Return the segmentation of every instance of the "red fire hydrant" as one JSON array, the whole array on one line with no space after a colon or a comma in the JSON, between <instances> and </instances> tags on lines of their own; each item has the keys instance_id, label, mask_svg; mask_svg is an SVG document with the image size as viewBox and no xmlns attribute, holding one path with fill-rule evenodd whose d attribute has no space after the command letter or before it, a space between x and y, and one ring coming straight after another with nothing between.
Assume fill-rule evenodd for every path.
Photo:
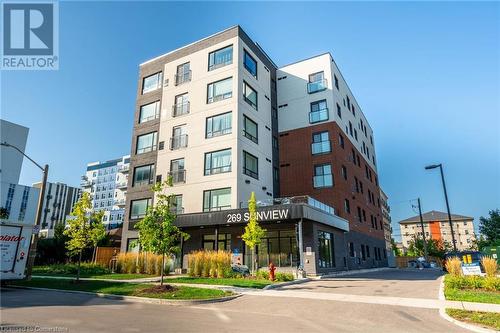
<instances>
[{"instance_id":1,"label":"red fire hydrant","mask_svg":"<svg viewBox=\"0 0 500 333\"><path fill-rule=\"evenodd\" d=\"M274 281L275 279L275 272L276 268L272 262L269 265L269 279L270 281Z\"/></svg>"}]
</instances>

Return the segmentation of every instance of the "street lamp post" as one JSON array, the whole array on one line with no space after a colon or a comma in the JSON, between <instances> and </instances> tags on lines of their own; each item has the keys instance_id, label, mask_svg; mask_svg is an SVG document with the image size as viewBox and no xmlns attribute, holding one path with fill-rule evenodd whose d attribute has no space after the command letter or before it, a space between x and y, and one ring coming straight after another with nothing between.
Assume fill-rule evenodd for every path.
<instances>
[{"instance_id":1,"label":"street lamp post","mask_svg":"<svg viewBox=\"0 0 500 333\"><path fill-rule=\"evenodd\" d=\"M35 222L35 226L40 226L41 219L43 208L44 197L48 175L49 167L46 163L44 167L43 167L27 155L21 150L17 147L6 142L1 142L0 145L3 146L13 148L29 160L43 172L43 178L40 190L37 209L36 217ZM26 276L29 280L31 278L32 270L36 256L36 252L38 239L38 231L32 235L31 243L28 256L28 260L26 270Z\"/></svg>"},{"instance_id":2,"label":"street lamp post","mask_svg":"<svg viewBox=\"0 0 500 333\"><path fill-rule=\"evenodd\" d=\"M425 167L426 170L434 169L439 167L441 175L442 184L445 197L445 199L447 210L449 224L451 229L451 233L453 246L454 251L457 252L456 239L455 240L454 230L451 217L447 193L444 176L442 164L437 164L433 165L430 165Z\"/></svg>"}]
</instances>

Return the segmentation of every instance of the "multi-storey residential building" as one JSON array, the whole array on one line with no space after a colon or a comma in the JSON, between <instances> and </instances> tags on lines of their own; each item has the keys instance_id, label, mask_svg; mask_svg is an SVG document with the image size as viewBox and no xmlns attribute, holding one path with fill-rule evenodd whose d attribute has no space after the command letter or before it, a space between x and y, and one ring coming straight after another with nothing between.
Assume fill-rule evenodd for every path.
<instances>
[{"instance_id":1,"label":"multi-storey residential building","mask_svg":"<svg viewBox=\"0 0 500 333\"><path fill-rule=\"evenodd\" d=\"M388 201L388 197L384 191L380 188L380 199L382 215L382 219L384 228L385 245L388 258L388 265L391 267L395 267L395 256L394 252L392 248L392 219L390 215L390 207Z\"/></svg>"},{"instance_id":2,"label":"multi-storey residential building","mask_svg":"<svg viewBox=\"0 0 500 333\"><path fill-rule=\"evenodd\" d=\"M0 146L0 182L14 184L18 184L22 167L23 159L23 155L11 147ZM29 130L28 128L2 119L0 119L0 142L12 145L24 152L26 146Z\"/></svg>"},{"instance_id":3,"label":"multi-storey residential building","mask_svg":"<svg viewBox=\"0 0 500 333\"><path fill-rule=\"evenodd\" d=\"M92 200L92 206L95 211L104 211L103 222L108 229L120 227L123 223L126 199L128 176L130 164L130 156L127 155L120 158L111 160L104 162L94 162L87 164L86 174L82 176L82 180L81 185L84 191L90 193Z\"/></svg>"},{"instance_id":4,"label":"multi-storey residential building","mask_svg":"<svg viewBox=\"0 0 500 333\"><path fill-rule=\"evenodd\" d=\"M383 266L385 262L384 240L380 213L372 131L344 81L335 82L342 77L327 54L297 66L291 65L279 70L270 58L240 27L236 26L143 63L140 67L131 151L131 176L128 181L127 201L121 250L131 250L130 243L137 238L136 222L142 218L155 199L150 184L172 177L173 185L165 190L167 194L175 194L176 224L192 236L182 246L181 265L186 266L184 256L194 249L228 249L244 263L248 263L248 250L240 238L248 218L247 201L253 191L259 204L258 219L268 231L257 251L259 265L264 266L271 262L281 267L298 267L313 275L349 268ZM349 162L350 151L355 151L355 160L348 166L349 182L358 179L357 183L364 191L358 200L366 216L371 216L371 226L357 225L354 215L340 211L351 207L344 200L352 200L353 212L356 203L351 185L335 186L334 192L331 170L341 170L340 166L328 169L327 162ZM342 99L332 92L332 83L342 87L345 117L337 120L332 113L325 122L325 103L341 103ZM343 132L343 149L329 142L344 129L344 120L351 138ZM333 130L330 137L320 134L317 140L311 135L318 130L319 125ZM316 168L321 154L324 164L323 169Z\"/></svg>"},{"instance_id":5,"label":"multi-storey residential building","mask_svg":"<svg viewBox=\"0 0 500 333\"><path fill-rule=\"evenodd\" d=\"M451 247L453 246L451 230L447 213L433 210L422 214L425 234L428 240L429 238L447 243ZM464 215L451 214L451 217L456 244L458 250L465 250L471 248L475 239L473 217L463 216ZM422 237L422 229L419 216L417 215L399 222L402 236L402 244L407 249L411 241L416 237Z\"/></svg>"},{"instance_id":6,"label":"multi-storey residential building","mask_svg":"<svg viewBox=\"0 0 500 333\"><path fill-rule=\"evenodd\" d=\"M39 234L43 237L53 237L55 225L59 223L65 224L67 217L71 212L75 203L76 203L81 194L81 188L72 187L60 182L53 183L47 181L43 204L44 205L41 218L40 225L41 229ZM33 187L40 189L41 187L41 182L33 183Z\"/></svg>"},{"instance_id":7,"label":"multi-storey residential building","mask_svg":"<svg viewBox=\"0 0 500 333\"><path fill-rule=\"evenodd\" d=\"M12 183L0 182L0 207L5 209L7 215L6 219L13 222L26 222L30 221L34 224L36 216L36 209L38 204L39 194L39 189Z\"/></svg>"}]
</instances>

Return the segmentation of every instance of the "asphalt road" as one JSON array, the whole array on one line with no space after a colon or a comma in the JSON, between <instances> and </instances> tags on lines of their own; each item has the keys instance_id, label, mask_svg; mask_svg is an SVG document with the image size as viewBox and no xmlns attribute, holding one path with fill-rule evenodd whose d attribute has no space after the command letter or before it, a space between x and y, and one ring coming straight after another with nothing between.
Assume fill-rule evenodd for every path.
<instances>
[{"instance_id":1,"label":"asphalt road","mask_svg":"<svg viewBox=\"0 0 500 333\"><path fill-rule=\"evenodd\" d=\"M1 297L1 325L30 325L45 328L52 328L52 332L247 332L263 331L278 332L441 332L468 332L441 318L437 310L408 307L299 298L258 296L245 295L229 302L191 306L176 306L136 303L103 299L86 295L47 291L3 289ZM389 287L383 289L388 295L410 297L405 290L408 281L426 281L434 291L439 285L435 275L414 272L385 272L368 278L366 274L346 278L316 281L294 286L305 292L312 293L325 290L362 292L377 293L371 289L379 284L381 289L386 282ZM433 297L437 299L437 290ZM414 296L421 295L416 291Z\"/></svg>"}]
</instances>

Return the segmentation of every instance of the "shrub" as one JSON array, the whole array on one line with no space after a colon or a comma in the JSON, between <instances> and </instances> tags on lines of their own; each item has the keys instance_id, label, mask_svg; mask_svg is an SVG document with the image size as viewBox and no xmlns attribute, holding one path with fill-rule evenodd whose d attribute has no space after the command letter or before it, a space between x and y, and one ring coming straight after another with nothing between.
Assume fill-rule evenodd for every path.
<instances>
[{"instance_id":1,"label":"shrub","mask_svg":"<svg viewBox=\"0 0 500 333\"><path fill-rule=\"evenodd\" d=\"M486 277L485 279L484 277L483 285L484 289L491 291L500 291L500 278L496 277Z\"/></svg>"},{"instance_id":2,"label":"shrub","mask_svg":"<svg viewBox=\"0 0 500 333\"><path fill-rule=\"evenodd\" d=\"M117 261L117 272L122 273L134 274L139 273L139 274L160 275L161 273L162 256L155 254L146 252L134 253L128 252L118 254ZM167 258L165 261L165 275L170 271L170 262Z\"/></svg>"},{"instance_id":3,"label":"shrub","mask_svg":"<svg viewBox=\"0 0 500 333\"><path fill-rule=\"evenodd\" d=\"M202 250L191 252L188 257L188 275L194 277L203 277L222 278L231 276L231 253L227 251L207 251Z\"/></svg>"},{"instance_id":4,"label":"shrub","mask_svg":"<svg viewBox=\"0 0 500 333\"><path fill-rule=\"evenodd\" d=\"M454 258L450 258L447 260L445 265L448 272L451 276L457 276L455 277L462 276L462 269L461 264L462 264L459 258L457 257L452 257Z\"/></svg>"},{"instance_id":5,"label":"shrub","mask_svg":"<svg viewBox=\"0 0 500 333\"><path fill-rule=\"evenodd\" d=\"M34 274L55 275L76 275L78 267L76 263L70 263L66 264L59 264L44 266L34 266ZM82 275L98 275L107 274L111 271L107 268L98 264L90 263L81 263L80 271Z\"/></svg>"},{"instance_id":6,"label":"shrub","mask_svg":"<svg viewBox=\"0 0 500 333\"><path fill-rule=\"evenodd\" d=\"M263 279L268 280L269 278L269 272L266 270L258 270L256 274L256 277L259 279Z\"/></svg>"},{"instance_id":7,"label":"shrub","mask_svg":"<svg viewBox=\"0 0 500 333\"><path fill-rule=\"evenodd\" d=\"M294 275L291 273L278 272L275 277L276 279L276 281L284 282L289 281L293 281L294 279Z\"/></svg>"},{"instance_id":8,"label":"shrub","mask_svg":"<svg viewBox=\"0 0 500 333\"><path fill-rule=\"evenodd\" d=\"M491 257L485 256L480 260L485 271L487 277L495 277L498 270L498 265L497 260Z\"/></svg>"},{"instance_id":9,"label":"shrub","mask_svg":"<svg viewBox=\"0 0 500 333\"><path fill-rule=\"evenodd\" d=\"M491 291L500 291L500 278L496 277L467 276L452 276L450 275L446 277L446 287L454 289L475 289L473 290L483 289Z\"/></svg>"}]
</instances>

